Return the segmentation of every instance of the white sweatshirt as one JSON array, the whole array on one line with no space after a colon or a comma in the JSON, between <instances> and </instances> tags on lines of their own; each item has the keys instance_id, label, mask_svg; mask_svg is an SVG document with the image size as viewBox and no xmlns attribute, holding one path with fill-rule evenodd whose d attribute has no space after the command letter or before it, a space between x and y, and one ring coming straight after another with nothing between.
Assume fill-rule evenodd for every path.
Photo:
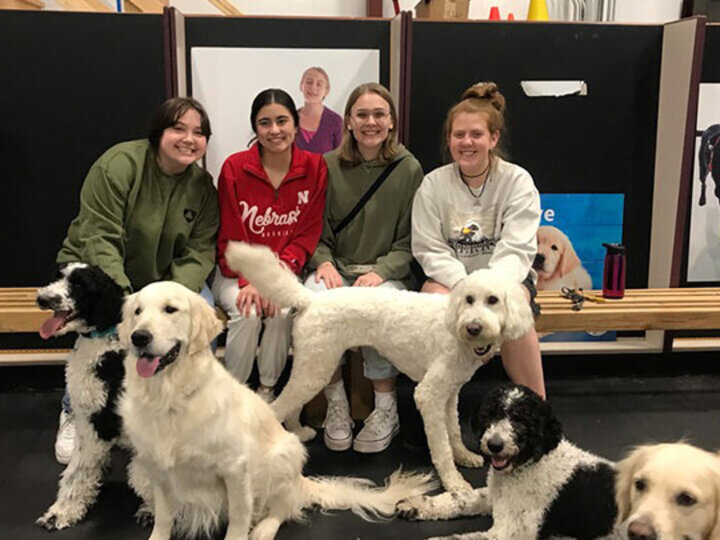
<instances>
[{"instance_id":1,"label":"white sweatshirt","mask_svg":"<svg viewBox=\"0 0 720 540\"><path fill-rule=\"evenodd\" d=\"M537 250L536 235L540 220L540 198L531 176L526 170L516 165L497 158L483 187L473 189L474 196L460 177L457 165L453 163L438 168L426 175L415 195L412 211L412 252L428 277L449 288L453 287L470 272L483 268L498 270L510 278L522 282L531 272L531 266Z\"/></svg>"}]
</instances>

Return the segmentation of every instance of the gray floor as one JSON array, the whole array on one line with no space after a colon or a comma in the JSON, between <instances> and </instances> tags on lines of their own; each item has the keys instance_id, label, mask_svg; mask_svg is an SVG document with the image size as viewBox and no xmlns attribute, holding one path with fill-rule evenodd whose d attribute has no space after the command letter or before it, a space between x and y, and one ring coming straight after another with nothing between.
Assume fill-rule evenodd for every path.
<instances>
[{"instance_id":1,"label":"gray floor","mask_svg":"<svg viewBox=\"0 0 720 540\"><path fill-rule=\"evenodd\" d=\"M683 438L709 449L720 447L720 372L712 354L678 357L631 356L626 358L564 359L550 358L546 360L547 384L549 398L570 439L585 448L611 459L618 459L633 445L649 442L674 441ZM59 399L59 372L39 373L36 385L27 371L0 367L0 424L3 430L0 445L0 538L10 540L51 539L117 539L146 538L150 533L134 522L133 517L138 501L124 483L125 454L117 452L98 501L83 523L69 530L49 534L32 523L53 500L61 467L55 462L52 449L57 420ZM398 520L382 523L367 523L348 512L338 512L332 516L310 511L307 522L285 524L278 535L279 539L413 539L434 535L489 528L489 517L436 523L414 523ZM310 474L357 475L380 481L400 465L405 469L430 469L427 452L409 452L403 444L403 438L420 428L410 397L412 388L408 381L401 381L399 396L403 430L386 452L376 455L330 452L317 440L309 444L310 456L306 472ZM461 394L461 416L466 424L471 412L488 389L506 379L498 364L483 369ZM473 484L483 485L485 476L484 470L462 471ZM467 445L475 447L472 435L464 424Z\"/></svg>"}]
</instances>

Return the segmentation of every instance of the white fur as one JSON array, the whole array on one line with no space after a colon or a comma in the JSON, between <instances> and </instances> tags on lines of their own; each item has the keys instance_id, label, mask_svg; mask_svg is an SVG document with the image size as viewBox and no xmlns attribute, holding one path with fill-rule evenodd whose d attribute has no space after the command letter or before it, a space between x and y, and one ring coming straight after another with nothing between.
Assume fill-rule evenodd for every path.
<instances>
[{"instance_id":1,"label":"white fur","mask_svg":"<svg viewBox=\"0 0 720 540\"><path fill-rule=\"evenodd\" d=\"M174 282L159 282L148 286L127 300L120 332L121 339L130 347L126 363L125 391L120 408L126 431L135 449L135 465L151 479L155 519L151 540L169 539L173 529L189 536L214 530L225 520L228 524L226 539L250 538L257 539L273 538L284 520L301 518L303 509L315 504L325 509L349 509L365 518L392 515L399 500L434 488L427 475L393 475L385 488L375 488L370 481L352 478L309 478L302 475L307 452L295 434L285 431L267 404L254 393L234 379L214 358L208 344L221 329L221 325L204 299ZM140 352L161 356L178 344L181 350L175 361L149 378L140 377L135 367ZM153 340L144 347L129 346L133 333L140 330L150 332Z\"/></svg>"},{"instance_id":2,"label":"white fur","mask_svg":"<svg viewBox=\"0 0 720 540\"><path fill-rule=\"evenodd\" d=\"M717 455L683 443L640 446L618 464L618 474L616 484L616 494L619 512L618 518L628 530L658 540L688 539L693 540L720 540L720 459ZM691 497L693 502L689 505L687 497Z\"/></svg>"},{"instance_id":3,"label":"white fur","mask_svg":"<svg viewBox=\"0 0 720 540\"><path fill-rule=\"evenodd\" d=\"M103 471L109 462L111 449L118 440L109 441L101 440L90 423L90 416L103 407L108 397L103 384L95 375L94 367L107 351L121 348L116 338L88 338L78 337L75 347L68 357L65 372L65 378L73 409L76 434L75 447L70 461L61 476L57 499L37 521L37 524L50 530L61 529L74 525L84 517L89 507L95 502L102 479Z\"/></svg>"},{"instance_id":4,"label":"white fur","mask_svg":"<svg viewBox=\"0 0 720 540\"><path fill-rule=\"evenodd\" d=\"M282 267L273 253L265 247L231 242L225 252L229 266L243 275L265 296L277 303L298 309L293 328L293 368L290 380L281 394L271 405L277 417L305 438L312 438L314 431L307 427L301 428L297 419L303 405L312 399L329 381L346 349L358 346L372 346L399 370L418 383L413 397L423 418L432 460L446 490L472 490L456 468L454 461L464 466L479 467L484 463L482 457L468 450L462 442L457 407L459 390L490 357L503 341L517 339L533 326L532 314L522 287L488 270L477 270L456 286L450 295L439 295L363 287L347 287L314 293L301 286L291 272ZM469 324L479 331L477 336L468 333Z\"/></svg>"}]
</instances>

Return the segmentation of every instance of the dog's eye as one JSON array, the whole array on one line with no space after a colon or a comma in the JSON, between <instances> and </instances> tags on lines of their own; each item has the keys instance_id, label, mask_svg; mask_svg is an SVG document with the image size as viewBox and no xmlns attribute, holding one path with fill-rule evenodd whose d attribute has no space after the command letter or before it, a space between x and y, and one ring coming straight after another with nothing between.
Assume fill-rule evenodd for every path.
<instances>
[{"instance_id":1,"label":"dog's eye","mask_svg":"<svg viewBox=\"0 0 720 540\"><path fill-rule=\"evenodd\" d=\"M634 483L634 485L635 489L639 492L641 492L645 491L646 487L646 481L643 479L636 479Z\"/></svg>"},{"instance_id":2,"label":"dog's eye","mask_svg":"<svg viewBox=\"0 0 720 540\"><path fill-rule=\"evenodd\" d=\"M465 300L466 300L467 303L471 305L473 304L475 300L473 296L472 295L468 295Z\"/></svg>"},{"instance_id":3,"label":"dog's eye","mask_svg":"<svg viewBox=\"0 0 720 540\"><path fill-rule=\"evenodd\" d=\"M551 245L551 250L556 251L558 250L558 246L556 245Z\"/></svg>"},{"instance_id":4,"label":"dog's eye","mask_svg":"<svg viewBox=\"0 0 720 540\"><path fill-rule=\"evenodd\" d=\"M164 308L165 313L170 314L172 314L178 311L179 310L175 307L169 305Z\"/></svg>"},{"instance_id":5,"label":"dog's eye","mask_svg":"<svg viewBox=\"0 0 720 540\"><path fill-rule=\"evenodd\" d=\"M137 308L136 309L134 313L136 316L141 314L141 308L139 307Z\"/></svg>"},{"instance_id":6,"label":"dog's eye","mask_svg":"<svg viewBox=\"0 0 720 540\"><path fill-rule=\"evenodd\" d=\"M683 506L687 507L695 505L697 502L696 498L690 494L686 492L680 492L676 498L676 502L679 506Z\"/></svg>"},{"instance_id":7,"label":"dog's eye","mask_svg":"<svg viewBox=\"0 0 720 540\"><path fill-rule=\"evenodd\" d=\"M493 305L497 304L499 300L497 296L492 295L488 297L487 300L488 305Z\"/></svg>"}]
</instances>

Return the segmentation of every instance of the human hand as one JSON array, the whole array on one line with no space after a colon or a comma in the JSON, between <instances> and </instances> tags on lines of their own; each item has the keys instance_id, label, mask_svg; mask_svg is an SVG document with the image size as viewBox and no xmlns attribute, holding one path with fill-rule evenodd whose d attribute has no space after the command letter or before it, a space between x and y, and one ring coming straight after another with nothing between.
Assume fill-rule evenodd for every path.
<instances>
[{"instance_id":1,"label":"human hand","mask_svg":"<svg viewBox=\"0 0 720 540\"><path fill-rule=\"evenodd\" d=\"M326 288L329 289L337 288L342 286L342 278L336 269L330 261L326 261L318 267L315 273L315 280L318 284L321 279L324 283Z\"/></svg>"},{"instance_id":2,"label":"human hand","mask_svg":"<svg viewBox=\"0 0 720 540\"><path fill-rule=\"evenodd\" d=\"M385 281L382 277L375 272L371 271L358 277L353 284L353 287L357 286L374 287L378 286Z\"/></svg>"},{"instance_id":3,"label":"human hand","mask_svg":"<svg viewBox=\"0 0 720 540\"><path fill-rule=\"evenodd\" d=\"M263 300L256 288L250 284L247 284L239 290L236 300L236 306L240 314L245 317L248 318L252 316L252 308L255 307L255 312L258 317L263 314Z\"/></svg>"}]
</instances>

